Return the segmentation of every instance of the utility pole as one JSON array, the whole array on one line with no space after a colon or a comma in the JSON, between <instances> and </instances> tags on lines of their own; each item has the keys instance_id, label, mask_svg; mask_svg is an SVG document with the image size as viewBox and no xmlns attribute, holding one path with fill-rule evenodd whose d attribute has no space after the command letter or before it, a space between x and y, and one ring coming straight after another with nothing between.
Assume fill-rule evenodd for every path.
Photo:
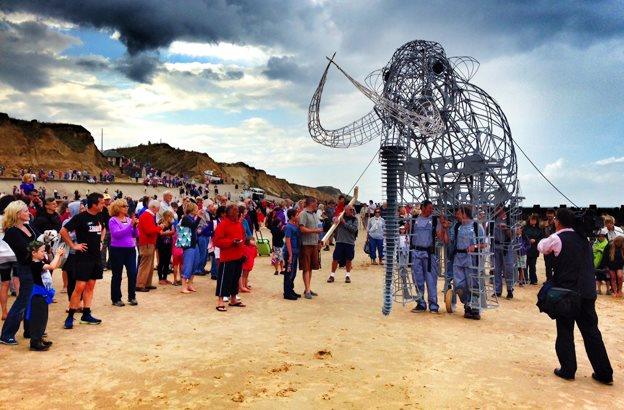
<instances>
[{"instance_id":1,"label":"utility pole","mask_svg":"<svg viewBox=\"0 0 624 410\"><path fill-rule=\"evenodd\" d=\"M103 154L104 149L103 151L103 127L101 130L101 151Z\"/></svg>"}]
</instances>

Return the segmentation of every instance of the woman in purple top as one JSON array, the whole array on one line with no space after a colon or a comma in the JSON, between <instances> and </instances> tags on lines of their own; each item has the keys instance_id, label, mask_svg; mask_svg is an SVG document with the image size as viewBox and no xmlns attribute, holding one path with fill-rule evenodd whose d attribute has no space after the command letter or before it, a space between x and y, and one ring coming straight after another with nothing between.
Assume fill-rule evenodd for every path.
<instances>
[{"instance_id":1,"label":"woman in purple top","mask_svg":"<svg viewBox=\"0 0 624 410\"><path fill-rule=\"evenodd\" d=\"M137 305L135 289L136 289L137 261L136 263L136 238L138 234L137 227L138 220L133 214L132 218L128 216L128 203L123 199L118 199L111 203L110 208L110 218L108 227L111 235L110 252L110 261L112 274L111 285L111 298L113 306L123 307L121 288L122 274L123 267L125 266L127 275L128 285L128 303L133 306Z\"/></svg>"}]
</instances>

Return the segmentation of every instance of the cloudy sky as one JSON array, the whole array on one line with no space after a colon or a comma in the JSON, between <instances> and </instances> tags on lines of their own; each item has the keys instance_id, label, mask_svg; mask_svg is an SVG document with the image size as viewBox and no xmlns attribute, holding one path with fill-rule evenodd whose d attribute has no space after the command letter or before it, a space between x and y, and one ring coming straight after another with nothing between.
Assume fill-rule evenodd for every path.
<instances>
[{"instance_id":1,"label":"cloudy sky","mask_svg":"<svg viewBox=\"0 0 624 410\"><path fill-rule=\"evenodd\" d=\"M315 144L307 133L307 106L323 70L326 56L336 51L336 60L358 80L386 64L395 49L410 40L423 39L441 42L448 56L469 55L480 61L480 69L472 81L490 93L506 112L515 139L554 183L577 204L618 205L624 203L624 1L469 1L461 2L443 1L215 0L86 0L81 2L54 0L0 0L0 110L18 118L82 124L97 137L104 128L104 149L160 140L181 148L204 151L220 162L242 161L294 182L313 186L332 185L347 191L377 151L378 140L354 149L336 150ZM369 111L372 105L334 71L329 77L321 113L327 127L343 125ZM526 204L555 205L566 201L549 187L525 159L519 157L519 173ZM375 161L360 183L363 199L381 199L380 166Z\"/></svg>"}]
</instances>

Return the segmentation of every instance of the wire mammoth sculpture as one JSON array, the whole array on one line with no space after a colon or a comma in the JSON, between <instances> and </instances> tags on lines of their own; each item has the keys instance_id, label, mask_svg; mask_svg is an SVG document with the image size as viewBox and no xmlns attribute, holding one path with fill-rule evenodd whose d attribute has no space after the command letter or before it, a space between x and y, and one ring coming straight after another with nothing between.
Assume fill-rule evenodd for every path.
<instances>
[{"instance_id":1,"label":"wire mammoth sculpture","mask_svg":"<svg viewBox=\"0 0 624 410\"><path fill-rule=\"evenodd\" d=\"M380 159L382 166L382 182L387 209L385 217L385 236L386 258L382 314L390 314L393 300L405 303L420 296L405 271L405 258L401 258L397 249L399 236L397 211L398 205L428 199L436 205L438 212L450 214L456 206L470 204L480 216L485 228L485 237L478 239L493 244L494 218L501 208L509 209L507 225L513 225L514 209L519 203L516 156L508 122L501 108L485 91L470 82L479 67L478 61L470 57L447 57L441 45L431 41L417 40L405 44L396 50L386 66L369 74L363 84L354 79L334 61L335 55L330 58L309 106L308 126L311 137L320 144L335 148L345 148L362 145L380 136ZM370 112L352 123L338 129L328 130L321 125L320 116L321 97L329 69L333 65L375 105ZM496 300L491 297L490 273L494 269L493 246L475 251L475 279L470 304L484 308L496 306Z\"/></svg>"}]
</instances>

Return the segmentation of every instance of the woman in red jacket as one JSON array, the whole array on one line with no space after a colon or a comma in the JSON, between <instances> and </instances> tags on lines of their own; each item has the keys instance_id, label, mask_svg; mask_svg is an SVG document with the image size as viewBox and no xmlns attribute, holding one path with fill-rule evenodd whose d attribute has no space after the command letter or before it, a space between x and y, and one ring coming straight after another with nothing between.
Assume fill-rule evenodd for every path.
<instances>
[{"instance_id":1,"label":"woman in red jacket","mask_svg":"<svg viewBox=\"0 0 624 410\"><path fill-rule=\"evenodd\" d=\"M216 296L218 297L216 310L223 312L227 310L224 303L224 297L229 295L229 306L246 307L237 297L240 277L242 270L245 234L243 226L238 217L238 207L235 205L229 205L226 210L226 216L216 228L213 239L214 245L220 248L220 261L218 269L216 292Z\"/></svg>"}]
</instances>

